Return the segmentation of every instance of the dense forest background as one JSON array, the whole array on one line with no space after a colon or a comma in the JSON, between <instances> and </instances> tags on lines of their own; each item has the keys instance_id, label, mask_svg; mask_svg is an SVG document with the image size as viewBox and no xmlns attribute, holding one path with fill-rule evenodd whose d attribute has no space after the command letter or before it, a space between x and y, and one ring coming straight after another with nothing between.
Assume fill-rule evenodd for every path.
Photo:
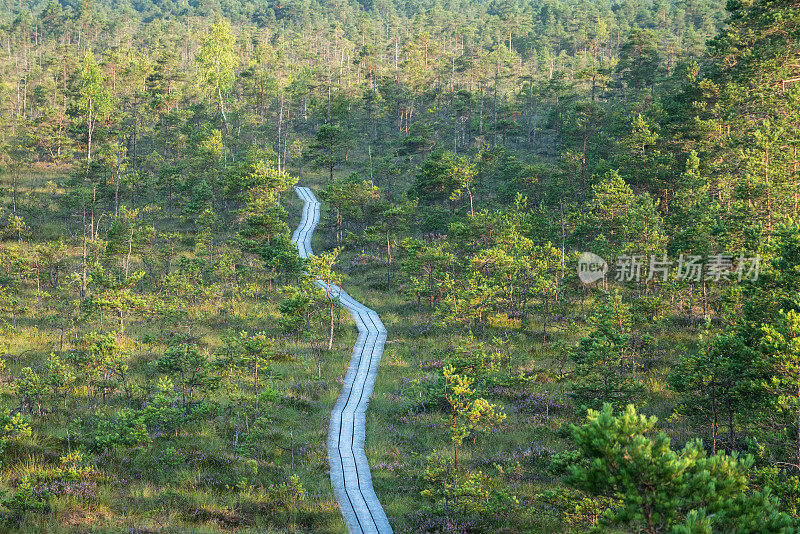
<instances>
[{"instance_id":1,"label":"dense forest background","mask_svg":"<svg viewBox=\"0 0 800 534\"><path fill-rule=\"evenodd\" d=\"M311 279L335 281L381 314L390 335L367 420L367 449L376 490L397 532L572 532L593 528L624 532L790 532L796 529L800 499L800 158L800 5L796 0L664 1L476 1L32 2L2 0L0 20L0 318L0 477L2 529L25 532L340 532L344 528L330 487L325 442L328 415L340 388L355 334L347 316ZM312 260L302 262L288 238L302 207L290 187L311 185L326 205ZM586 285L578 278L578 255L586 250L607 259L612 270L604 280Z\"/></svg>"}]
</instances>

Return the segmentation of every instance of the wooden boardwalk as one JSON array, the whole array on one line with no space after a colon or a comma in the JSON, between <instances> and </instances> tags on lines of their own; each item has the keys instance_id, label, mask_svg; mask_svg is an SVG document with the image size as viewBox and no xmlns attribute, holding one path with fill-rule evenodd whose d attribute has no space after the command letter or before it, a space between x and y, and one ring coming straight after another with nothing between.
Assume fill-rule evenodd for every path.
<instances>
[{"instance_id":1,"label":"wooden boardwalk","mask_svg":"<svg viewBox=\"0 0 800 534\"><path fill-rule=\"evenodd\" d=\"M351 313L359 332L341 393L331 414L327 444L332 483L340 508L351 533L391 533L392 529L385 513L373 490L370 470L364 450L365 430L365 412L372 392L387 334L386 328L375 311L358 302L336 285L331 285L331 292ZM292 242L296 244L301 258L312 254L311 239L320 217L320 204L309 188L297 186L295 191L304 202L302 219L292 238ZM325 283L318 279L315 283L325 290Z\"/></svg>"}]
</instances>

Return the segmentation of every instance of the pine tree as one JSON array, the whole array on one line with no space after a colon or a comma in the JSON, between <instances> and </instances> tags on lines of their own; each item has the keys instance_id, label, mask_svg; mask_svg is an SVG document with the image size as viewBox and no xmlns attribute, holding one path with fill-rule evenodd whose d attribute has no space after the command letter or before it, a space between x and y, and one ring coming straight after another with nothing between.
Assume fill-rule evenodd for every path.
<instances>
[{"instance_id":1,"label":"pine tree","mask_svg":"<svg viewBox=\"0 0 800 534\"><path fill-rule=\"evenodd\" d=\"M752 382L759 379L758 369L754 366L759 357L755 350L747 346L742 338L735 333L706 336L702 341L701 349L698 353L683 356L669 378L670 386L682 395L682 402L676 409L677 414L701 421L709 427L711 450L716 453L719 440L720 427L728 426L728 447L736 448L736 427L740 414L753 404L752 391Z\"/></svg>"},{"instance_id":2,"label":"pine tree","mask_svg":"<svg viewBox=\"0 0 800 534\"><path fill-rule=\"evenodd\" d=\"M568 484L591 493L620 499L620 506L602 517L605 524L620 524L650 534L673 532L687 533L700 532L726 532L732 530L744 533L789 533L796 527L795 522L778 510L768 491L754 493L748 489L747 472L753 462L751 457L740 458L719 452L709 457L699 440L691 442L679 451L671 450L669 437L662 431L650 438L658 419L638 414L631 404L619 415L615 415L611 405L606 403L601 411L588 410L588 422L581 426L573 426L573 438L578 449L577 455L568 466Z\"/></svg>"},{"instance_id":3,"label":"pine tree","mask_svg":"<svg viewBox=\"0 0 800 534\"><path fill-rule=\"evenodd\" d=\"M351 148L352 140L349 132L339 125L327 124L322 124L318 130L315 137L315 141L309 145L304 154L304 158L310 161L313 167L327 169L329 174L329 183L333 182L334 174L334 170L343 164L346 160L348 150Z\"/></svg>"}]
</instances>

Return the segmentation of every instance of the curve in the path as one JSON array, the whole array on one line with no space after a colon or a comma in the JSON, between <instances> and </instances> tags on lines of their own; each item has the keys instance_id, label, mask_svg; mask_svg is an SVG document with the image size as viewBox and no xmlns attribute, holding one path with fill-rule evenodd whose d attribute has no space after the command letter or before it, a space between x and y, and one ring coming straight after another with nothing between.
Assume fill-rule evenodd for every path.
<instances>
[{"instance_id":1,"label":"curve in the path","mask_svg":"<svg viewBox=\"0 0 800 534\"><path fill-rule=\"evenodd\" d=\"M331 471L331 480L340 508L351 533L391 533L392 529L385 513L373 490L370 470L364 450L365 430L365 414L368 401L372 393L379 363L388 332L376 312L360 303L334 284L330 288L332 294L337 296L342 305L349 309L359 331L341 393L331 414L328 437L328 452ZM320 204L309 188L297 186L295 191L304 202L302 219L292 238L292 242L297 245L300 256L305 258L312 254L311 238L320 218ZM317 279L316 284L325 290L325 282Z\"/></svg>"}]
</instances>

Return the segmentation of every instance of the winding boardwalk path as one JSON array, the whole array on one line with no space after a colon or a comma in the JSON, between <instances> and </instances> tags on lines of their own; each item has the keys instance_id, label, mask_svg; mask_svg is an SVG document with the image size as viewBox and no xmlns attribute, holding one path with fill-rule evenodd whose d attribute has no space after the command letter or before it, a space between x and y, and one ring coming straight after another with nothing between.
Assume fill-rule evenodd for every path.
<instances>
[{"instance_id":1,"label":"winding boardwalk path","mask_svg":"<svg viewBox=\"0 0 800 534\"><path fill-rule=\"evenodd\" d=\"M391 534L392 530L385 513L373 490L370 470L364 450L365 430L365 411L372 392L387 333L386 329L375 311L358 302L336 285L331 285L331 291L351 313L359 332L341 393L331 414L327 444L332 484L341 510L351 534L364 533ZM304 203L301 221L291 240L297 245L300 256L305 258L312 254L311 238L320 218L320 204L309 188L297 186L295 190ZM316 284L324 289L326 283L317 279Z\"/></svg>"}]
</instances>

